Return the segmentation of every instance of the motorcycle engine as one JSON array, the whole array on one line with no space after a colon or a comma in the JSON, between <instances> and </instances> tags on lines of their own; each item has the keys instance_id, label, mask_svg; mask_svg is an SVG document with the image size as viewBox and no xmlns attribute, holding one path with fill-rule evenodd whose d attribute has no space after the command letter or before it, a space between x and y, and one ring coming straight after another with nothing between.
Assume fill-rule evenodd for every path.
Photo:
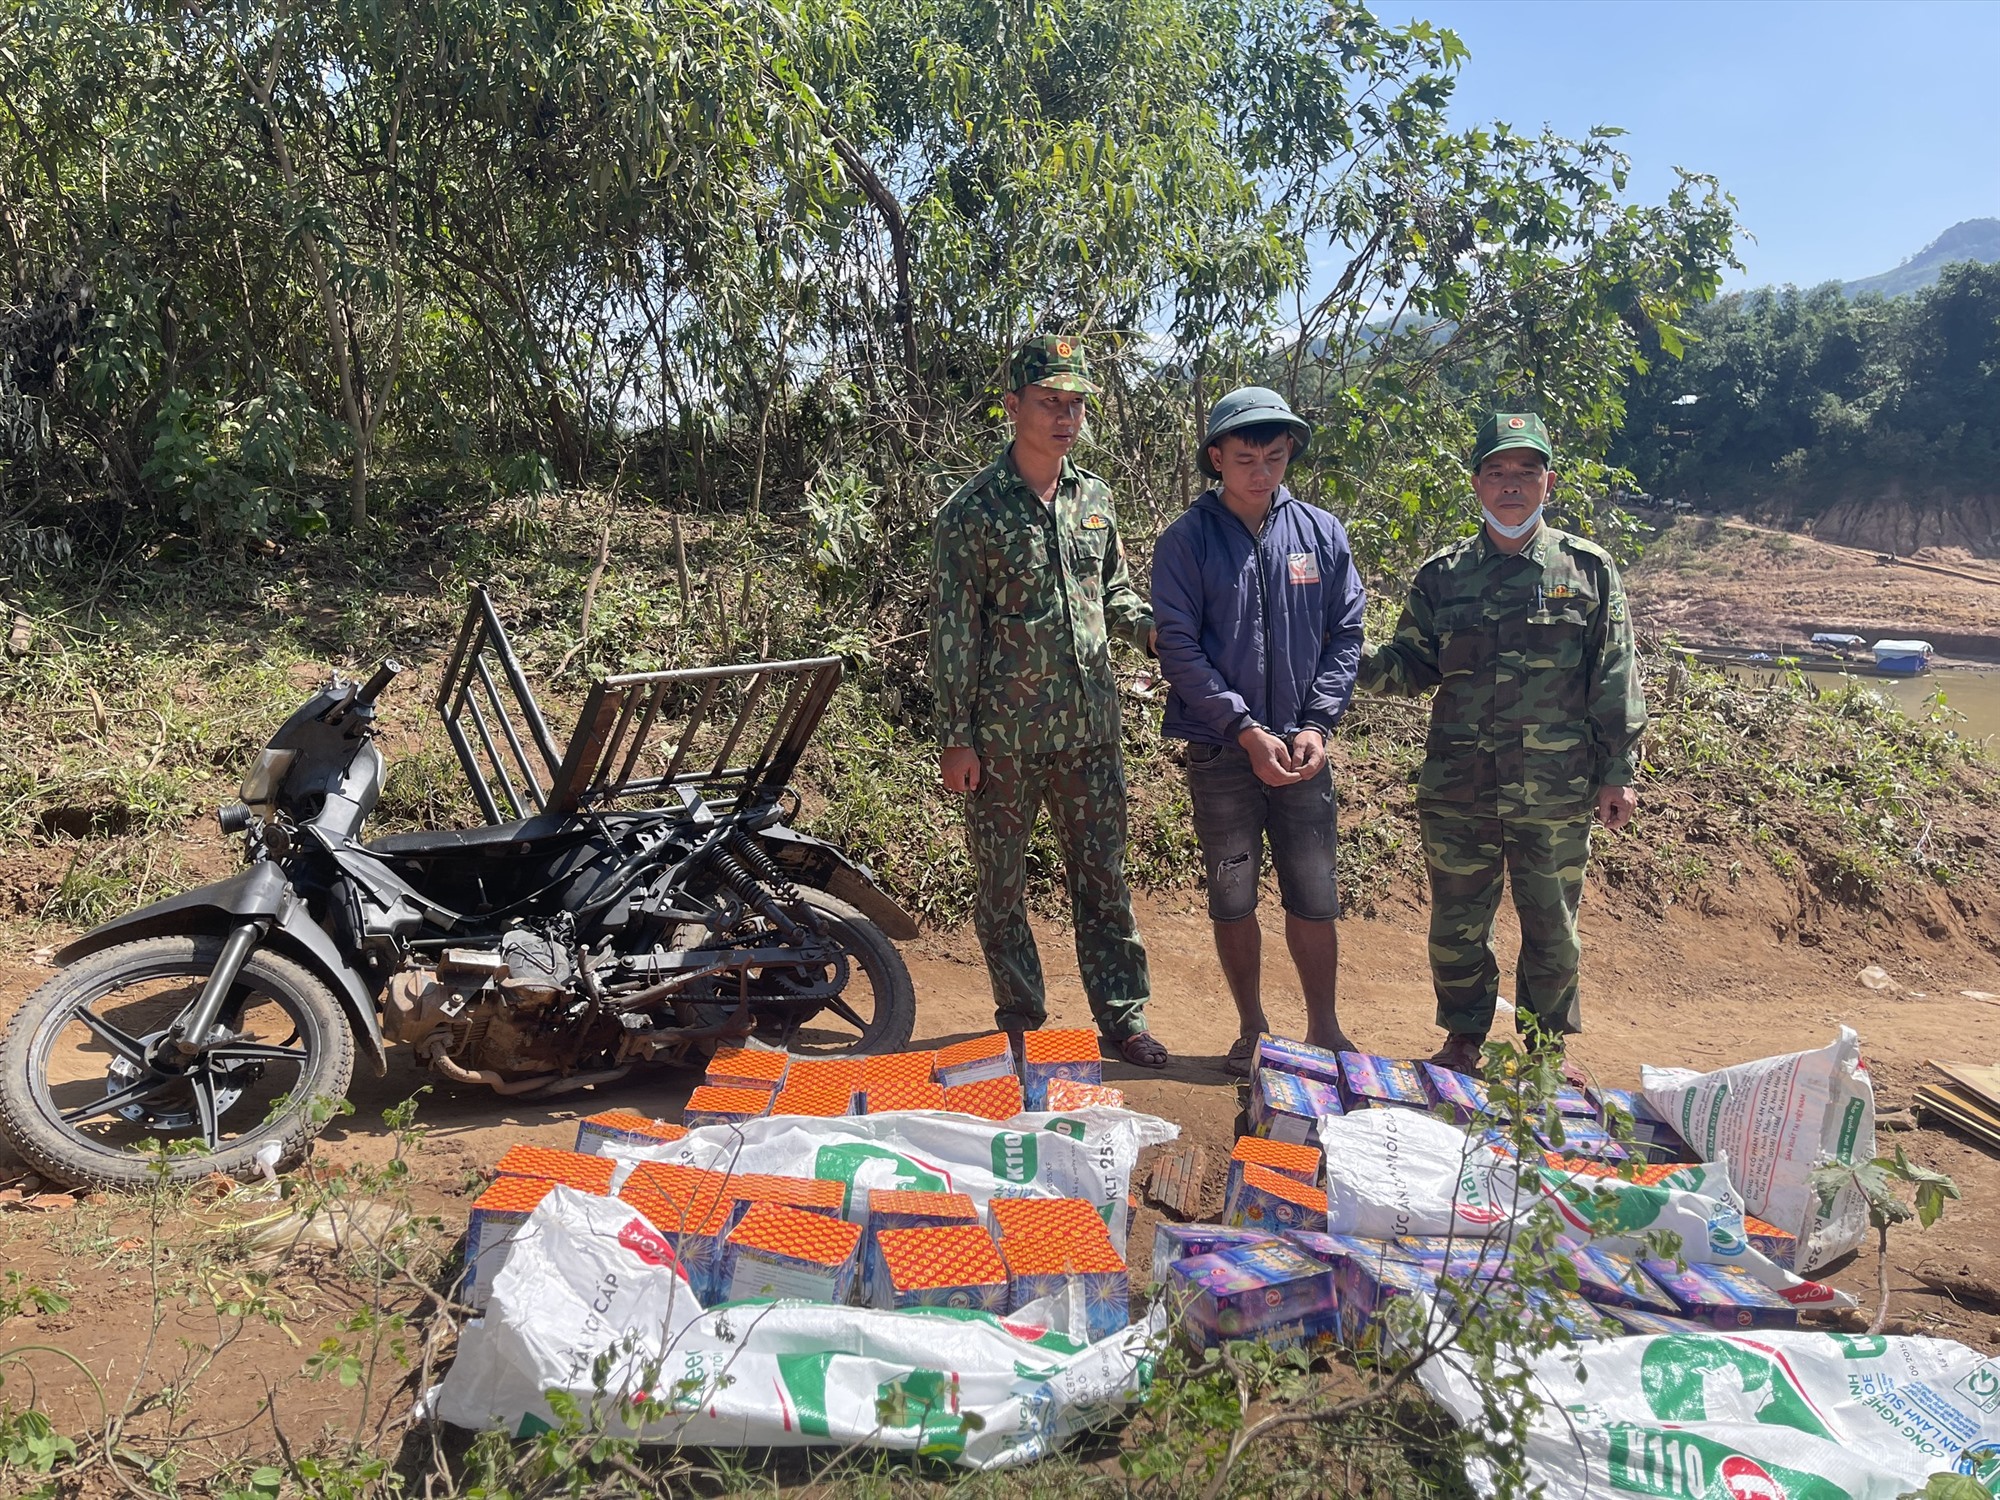
<instances>
[{"instance_id":1,"label":"motorcycle engine","mask_svg":"<svg viewBox=\"0 0 2000 1500\"><path fill-rule=\"evenodd\" d=\"M574 1041L563 1024L573 1008L583 1004L574 987L574 968L565 944L525 927L503 933L495 949L446 949L435 966L412 965L392 977L384 992L384 1039L409 1043L423 1057L447 1056L464 1067L508 1073L535 1073L562 1066Z\"/></svg>"}]
</instances>

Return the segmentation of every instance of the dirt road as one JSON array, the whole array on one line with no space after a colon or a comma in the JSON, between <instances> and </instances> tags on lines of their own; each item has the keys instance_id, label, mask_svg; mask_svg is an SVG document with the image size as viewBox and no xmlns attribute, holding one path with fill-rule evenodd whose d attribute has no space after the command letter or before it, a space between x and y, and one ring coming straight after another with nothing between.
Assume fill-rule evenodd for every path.
<instances>
[{"instance_id":1,"label":"dirt road","mask_svg":"<svg viewBox=\"0 0 2000 1500\"><path fill-rule=\"evenodd\" d=\"M1815 952L1779 942L1748 892L1738 913L1670 911L1664 921L1621 916L1595 891L1584 915L1586 1027L1574 1055L1606 1084L1634 1086L1642 1060L1706 1068L1826 1042L1843 1021L1860 1031L1884 1112L1909 1101L1930 1057L1991 1062L2000 1047L2000 1006L1960 997L1960 989L2000 991L2000 981L1974 948L1941 944L1888 961L1909 994L1869 991L1854 976L1867 955L1831 944ZM186 1358L231 1326L217 1310L245 1269L152 1252L152 1229L132 1206L93 1200L47 1213L0 1212L0 1263L72 1298L69 1313L0 1325L0 1344L55 1343L80 1359L121 1399L150 1338L152 1380ZM1230 1144L1237 1094L1219 1065L1235 1028L1193 894L1141 902L1155 988L1151 1021L1177 1058L1163 1074L1107 1062L1106 1077L1126 1089L1132 1106L1171 1119L1212 1152L1211 1212L1220 1208L1220 1164ZM258 1408L275 1385L291 1437L353 1426L356 1396L333 1380L297 1379L317 1341L353 1313L352 1302L310 1261L280 1269L271 1290L293 1309L286 1334L252 1318L189 1388L196 1395L180 1419L213 1461L271 1451L271 1422ZM693 1075L661 1073L541 1106L467 1090L437 1091L419 1110L429 1132L414 1162L419 1201L455 1230L491 1164L517 1140L569 1146L578 1117L614 1105L676 1119ZM1342 923L1342 1016L1363 1044L1392 1055L1424 1055L1435 1046L1421 910L1399 920ZM1954 1174L1965 1196L1929 1234L1904 1233L1892 1246L1892 1261L1906 1268L1929 1256L1961 1262L2000 1282L2000 1160L1955 1136L1926 1129L1898 1136L1916 1160ZM990 1028L990 996L968 933L907 945L920 999L919 1041L936 1043ZM351 1167L384 1161L390 1149L379 1115L417 1082L401 1057L388 1080L358 1080L355 1116L336 1122L319 1149L321 1162ZM2000 1317L1955 1307L1898 1272L1892 1280L1898 1315L1981 1347L2000 1346ZM1056 1024L1088 1025L1066 931L1039 923ZM37 1363L42 1401L62 1419L95 1421L95 1398L74 1370L48 1358ZM1298 1033L1304 1016L1267 901L1267 989L1273 1026ZM0 963L0 1014L48 971L17 957ZM1875 1273L1871 1254L1836 1268L1831 1279L1871 1300ZM172 1266L162 1327L152 1327L154 1277ZM372 1411L391 1417L408 1396L378 1390ZM161 1226L163 1241L202 1233L191 1221ZM0 1155L0 1185L19 1179L20 1163ZM1133 1244L1149 1244L1153 1214L1142 1211Z\"/></svg>"}]
</instances>

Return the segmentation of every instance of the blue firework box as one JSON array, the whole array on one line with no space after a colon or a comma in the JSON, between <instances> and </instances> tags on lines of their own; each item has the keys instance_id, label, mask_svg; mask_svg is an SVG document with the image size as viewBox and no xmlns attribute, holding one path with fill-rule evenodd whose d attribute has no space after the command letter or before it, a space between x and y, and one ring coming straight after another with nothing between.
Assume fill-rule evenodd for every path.
<instances>
[{"instance_id":1,"label":"blue firework box","mask_svg":"<svg viewBox=\"0 0 2000 1500\"><path fill-rule=\"evenodd\" d=\"M1615 1320L1610 1320L1608 1311L1593 1304L1578 1294L1562 1290L1531 1289L1526 1296L1530 1306L1577 1342L1606 1339L1617 1332Z\"/></svg>"},{"instance_id":2,"label":"blue firework box","mask_svg":"<svg viewBox=\"0 0 2000 1500\"><path fill-rule=\"evenodd\" d=\"M1017 1310L1045 1297L1067 1298L1080 1292L1084 1307L1088 1338L1092 1343L1120 1332L1130 1324L1129 1270L1108 1239L1099 1245L1082 1239L1066 1244L1040 1238L1029 1240L1003 1238L997 1247L1010 1275L1012 1307Z\"/></svg>"},{"instance_id":3,"label":"blue firework box","mask_svg":"<svg viewBox=\"0 0 2000 1500\"><path fill-rule=\"evenodd\" d=\"M1183 1331L1196 1343L1205 1347L1235 1339L1263 1339L1280 1345L1321 1343L1334 1335L1337 1319L1333 1269L1292 1243L1274 1238L1254 1245L1231 1247L1176 1262L1168 1270L1169 1297Z\"/></svg>"},{"instance_id":4,"label":"blue firework box","mask_svg":"<svg viewBox=\"0 0 2000 1500\"><path fill-rule=\"evenodd\" d=\"M1336 1234L1300 1229L1284 1231L1284 1238L1316 1258L1338 1269L1340 1264L1350 1259L1359 1259L1365 1262L1391 1258L1410 1260L1416 1259L1401 1241L1377 1239L1345 1234Z\"/></svg>"},{"instance_id":5,"label":"blue firework box","mask_svg":"<svg viewBox=\"0 0 2000 1500\"><path fill-rule=\"evenodd\" d=\"M1552 1100L1560 1115L1597 1122L1600 1118L1600 1112L1584 1088L1565 1081L1559 1085Z\"/></svg>"},{"instance_id":6,"label":"blue firework box","mask_svg":"<svg viewBox=\"0 0 2000 1500\"><path fill-rule=\"evenodd\" d=\"M1323 1116L1338 1116L1344 1112L1339 1090L1329 1084L1267 1067L1257 1071L1251 1093L1249 1112L1253 1133L1271 1139L1303 1144L1317 1141L1317 1120Z\"/></svg>"},{"instance_id":7,"label":"blue firework box","mask_svg":"<svg viewBox=\"0 0 2000 1500\"><path fill-rule=\"evenodd\" d=\"M1273 1238L1269 1231L1214 1224L1176 1224L1164 1221L1156 1225L1153 1243L1151 1270L1153 1282L1163 1284L1167 1281L1169 1268L1177 1262L1223 1249L1259 1244Z\"/></svg>"},{"instance_id":8,"label":"blue firework box","mask_svg":"<svg viewBox=\"0 0 2000 1500\"><path fill-rule=\"evenodd\" d=\"M1255 1065L1340 1088L1342 1080L1339 1053L1291 1039L1267 1034L1260 1036Z\"/></svg>"},{"instance_id":9,"label":"blue firework box","mask_svg":"<svg viewBox=\"0 0 2000 1500\"><path fill-rule=\"evenodd\" d=\"M1344 1105L1351 1110L1372 1107L1392 1106L1427 1110L1432 1103L1416 1063L1345 1050L1339 1054L1342 1073L1342 1096Z\"/></svg>"},{"instance_id":10,"label":"blue firework box","mask_svg":"<svg viewBox=\"0 0 2000 1500\"><path fill-rule=\"evenodd\" d=\"M1594 1247L1580 1247L1568 1251L1567 1256L1577 1270L1580 1294L1600 1307L1629 1309L1664 1316L1675 1316L1680 1307L1633 1258Z\"/></svg>"},{"instance_id":11,"label":"blue firework box","mask_svg":"<svg viewBox=\"0 0 2000 1500\"><path fill-rule=\"evenodd\" d=\"M1377 1327L1391 1302L1413 1295L1436 1296L1437 1284L1435 1273L1415 1261L1394 1256L1371 1261L1352 1256L1334 1269L1334 1290L1341 1341L1351 1346L1360 1345L1372 1329Z\"/></svg>"},{"instance_id":12,"label":"blue firework box","mask_svg":"<svg viewBox=\"0 0 2000 1500\"><path fill-rule=\"evenodd\" d=\"M1678 1317L1666 1316L1623 1307L1601 1307L1601 1311L1627 1334L1644 1336L1651 1335L1685 1336L1710 1332L1707 1326Z\"/></svg>"},{"instance_id":13,"label":"blue firework box","mask_svg":"<svg viewBox=\"0 0 2000 1500\"><path fill-rule=\"evenodd\" d=\"M1449 1110L1454 1122L1467 1129L1491 1113L1489 1094L1483 1082L1468 1075L1430 1063L1425 1062L1415 1065L1431 1102Z\"/></svg>"},{"instance_id":14,"label":"blue firework box","mask_svg":"<svg viewBox=\"0 0 2000 1500\"><path fill-rule=\"evenodd\" d=\"M1631 1153L1601 1126L1583 1119L1565 1116L1562 1122L1562 1141L1559 1146L1552 1137L1539 1129L1535 1133L1537 1138L1547 1149L1575 1157L1608 1162L1628 1160Z\"/></svg>"},{"instance_id":15,"label":"blue firework box","mask_svg":"<svg viewBox=\"0 0 2000 1500\"><path fill-rule=\"evenodd\" d=\"M1645 1259L1640 1264L1675 1303L1680 1317L1717 1329L1797 1327L1797 1308L1738 1267L1712 1264L1691 1265L1678 1270L1673 1262L1661 1259Z\"/></svg>"},{"instance_id":16,"label":"blue firework box","mask_svg":"<svg viewBox=\"0 0 2000 1500\"><path fill-rule=\"evenodd\" d=\"M1631 1118L1631 1145L1645 1149L1633 1152L1654 1161L1679 1161L1695 1159L1683 1137L1649 1105L1642 1091L1602 1089L1597 1091L1601 1122L1608 1128L1610 1122L1609 1107L1615 1106Z\"/></svg>"}]
</instances>

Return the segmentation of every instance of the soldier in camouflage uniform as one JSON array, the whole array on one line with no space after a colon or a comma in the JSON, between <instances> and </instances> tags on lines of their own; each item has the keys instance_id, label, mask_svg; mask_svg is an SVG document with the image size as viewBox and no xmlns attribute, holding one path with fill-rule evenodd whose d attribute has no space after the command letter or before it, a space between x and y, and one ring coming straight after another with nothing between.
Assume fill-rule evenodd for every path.
<instances>
[{"instance_id":1,"label":"soldier in camouflage uniform","mask_svg":"<svg viewBox=\"0 0 2000 1500\"><path fill-rule=\"evenodd\" d=\"M1416 797L1432 895L1430 955L1445 1045L1435 1062L1474 1071L1496 1008L1499 970L1491 936L1504 875L1511 880L1523 938L1517 970L1518 1024L1530 1040L1555 1046L1580 1029L1576 919L1594 818L1614 832L1634 815L1634 753L1646 719L1625 596L1615 562L1598 546L1542 523L1553 455L1540 417L1525 413L1496 413L1482 426L1470 461L1485 520L1480 533L1427 559L1411 586L1394 638L1363 658L1358 687L1409 697L1437 688Z\"/></svg>"},{"instance_id":2,"label":"soldier in camouflage uniform","mask_svg":"<svg viewBox=\"0 0 2000 1500\"><path fill-rule=\"evenodd\" d=\"M1063 852L1082 982L1101 1036L1125 1060L1163 1066L1167 1051L1145 1028L1149 975L1124 876L1126 813L1118 692L1109 655L1109 628L1149 651L1153 635L1151 610L1130 584L1109 487L1066 456L1081 430L1086 395L1095 392L1079 345L1054 336L1029 340L1012 357L1004 405L1015 431L1011 446L952 496L934 519L935 604L931 657L943 785L967 796L968 842L978 878L975 923L994 991L997 1025L1015 1035L1040 1026L1046 1015L1043 973L1025 912L1026 851L1039 807L1049 807Z\"/></svg>"}]
</instances>

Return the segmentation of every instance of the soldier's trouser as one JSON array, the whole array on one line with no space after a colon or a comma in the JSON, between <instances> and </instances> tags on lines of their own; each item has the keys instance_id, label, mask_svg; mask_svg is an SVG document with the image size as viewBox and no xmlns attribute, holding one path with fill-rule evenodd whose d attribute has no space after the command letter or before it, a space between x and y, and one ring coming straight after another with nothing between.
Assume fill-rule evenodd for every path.
<instances>
[{"instance_id":1,"label":"soldier's trouser","mask_svg":"<svg viewBox=\"0 0 2000 1500\"><path fill-rule=\"evenodd\" d=\"M974 923L992 981L997 1023L1038 1027L1046 1017L1044 976L1025 910L1026 854L1038 809L1046 803L1062 850L1082 983L1100 1033L1117 1041L1144 1029L1143 1008L1150 992L1146 958L1136 927L1123 868L1127 834L1126 793L1120 746L1112 743L1038 756L981 756L981 783L967 803L968 843L978 879Z\"/></svg>"},{"instance_id":2,"label":"soldier's trouser","mask_svg":"<svg viewBox=\"0 0 2000 1500\"><path fill-rule=\"evenodd\" d=\"M1579 945L1576 920L1590 844L1590 815L1551 820L1508 819L1419 808L1420 827L1430 879L1432 907L1429 947L1440 1026L1450 1032L1486 1034L1495 1016L1499 972L1492 934L1504 876L1511 881L1522 940L1516 975L1517 1027L1566 1034L1581 1031L1578 985Z\"/></svg>"}]
</instances>

